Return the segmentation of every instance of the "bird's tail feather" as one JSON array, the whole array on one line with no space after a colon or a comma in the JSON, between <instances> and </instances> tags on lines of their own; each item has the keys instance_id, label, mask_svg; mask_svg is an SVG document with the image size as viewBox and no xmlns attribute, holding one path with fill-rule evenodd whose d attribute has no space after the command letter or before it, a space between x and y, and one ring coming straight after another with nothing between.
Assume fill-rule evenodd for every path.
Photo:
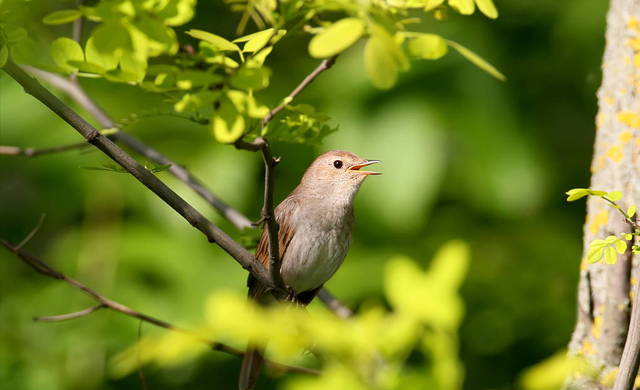
<instances>
[{"instance_id":1,"label":"bird's tail feather","mask_svg":"<svg viewBox=\"0 0 640 390\"><path fill-rule=\"evenodd\" d=\"M259 377L264 360L263 353L258 349L250 345L245 352L241 369L239 383L239 390L249 390L253 389Z\"/></svg>"}]
</instances>

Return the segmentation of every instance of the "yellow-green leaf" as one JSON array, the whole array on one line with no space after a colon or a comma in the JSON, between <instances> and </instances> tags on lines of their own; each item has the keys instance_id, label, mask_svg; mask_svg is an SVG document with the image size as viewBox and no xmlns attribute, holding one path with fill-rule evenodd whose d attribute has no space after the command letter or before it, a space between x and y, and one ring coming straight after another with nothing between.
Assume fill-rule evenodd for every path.
<instances>
[{"instance_id":1,"label":"yellow-green leaf","mask_svg":"<svg viewBox=\"0 0 640 390\"><path fill-rule=\"evenodd\" d=\"M624 254L627 248L627 244L625 241L621 240L620 240L615 243L615 248L619 254Z\"/></svg>"},{"instance_id":2,"label":"yellow-green leaf","mask_svg":"<svg viewBox=\"0 0 640 390\"><path fill-rule=\"evenodd\" d=\"M214 136L218 142L225 143L232 143L242 136L245 129L245 121L243 116L238 111L234 105L228 100L223 100L220 105L219 109L214 114L211 122Z\"/></svg>"},{"instance_id":3,"label":"yellow-green leaf","mask_svg":"<svg viewBox=\"0 0 640 390\"><path fill-rule=\"evenodd\" d=\"M634 205L632 205L628 207L627 214L629 217L630 218L634 216L636 211L636 206Z\"/></svg>"},{"instance_id":4,"label":"yellow-green leaf","mask_svg":"<svg viewBox=\"0 0 640 390\"><path fill-rule=\"evenodd\" d=\"M505 81L506 77L499 71L485 60L472 51L457 43L452 41L447 41L447 43L461 54L468 60L475 64L477 66L501 81Z\"/></svg>"},{"instance_id":5,"label":"yellow-green leaf","mask_svg":"<svg viewBox=\"0 0 640 390\"><path fill-rule=\"evenodd\" d=\"M309 52L312 57L319 58L328 58L340 53L350 47L358 41L363 34L365 29L364 22L357 18L346 18L340 20L333 24L321 33L313 37L309 44Z\"/></svg>"},{"instance_id":6,"label":"yellow-green leaf","mask_svg":"<svg viewBox=\"0 0 640 390\"><path fill-rule=\"evenodd\" d=\"M588 190L586 189L573 189L566 192L566 194L570 196L567 199L569 202L577 200L588 195Z\"/></svg>"},{"instance_id":7,"label":"yellow-green leaf","mask_svg":"<svg viewBox=\"0 0 640 390\"><path fill-rule=\"evenodd\" d=\"M595 247L591 249L590 249L587 254L587 260L591 263L595 263L599 262L602 258L604 251L604 247Z\"/></svg>"},{"instance_id":8,"label":"yellow-green leaf","mask_svg":"<svg viewBox=\"0 0 640 390\"><path fill-rule=\"evenodd\" d=\"M492 19L496 19L498 16L498 12L492 0L475 0L475 2L478 8L483 14Z\"/></svg>"},{"instance_id":9,"label":"yellow-green leaf","mask_svg":"<svg viewBox=\"0 0 640 390\"><path fill-rule=\"evenodd\" d=\"M449 0L448 2L449 6L459 13L464 15L468 15L472 14L475 10L474 0Z\"/></svg>"},{"instance_id":10,"label":"yellow-green leaf","mask_svg":"<svg viewBox=\"0 0 640 390\"><path fill-rule=\"evenodd\" d=\"M612 247L608 247L604 249L604 259L607 264L615 264L617 261L617 255L616 250Z\"/></svg>"},{"instance_id":11,"label":"yellow-green leaf","mask_svg":"<svg viewBox=\"0 0 640 390\"><path fill-rule=\"evenodd\" d=\"M77 42L68 38L63 37L55 40L51 46L51 55L55 63L63 69L72 70L78 69L76 67L69 65L68 61L73 61L84 62L84 57L83 50Z\"/></svg>"},{"instance_id":12,"label":"yellow-green leaf","mask_svg":"<svg viewBox=\"0 0 640 390\"><path fill-rule=\"evenodd\" d=\"M609 192L607 195L607 197L610 201L615 202L622 198L622 194L623 195L621 191L612 191L614 192Z\"/></svg>"},{"instance_id":13,"label":"yellow-green leaf","mask_svg":"<svg viewBox=\"0 0 640 390\"><path fill-rule=\"evenodd\" d=\"M77 19L81 17L82 15L81 11L77 9L72 9L70 10L64 10L56 11L45 16L42 20L44 24L49 25L58 25L67 23L72 22Z\"/></svg>"},{"instance_id":14,"label":"yellow-green leaf","mask_svg":"<svg viewBox=\"0 0 640 390\"><path fill-rule=\"evenodd\" d=\"M243 52L254 52L261 49L267 45L270 40L274 35L274 28L270 28L265 30L250 34L234 40L233 42L246 42L243 48Z\"/></svg>"},{"instance_id":15,"label":"yellow-green leaf","mask_svg":"<svg viewBox=\"0 0 640 390\"><path fill-rule=\"evenodd\" d=\"M0 50L0 68L4 67L8 59L8 53L9 55L8 46L4 44Z\"/></svg>"},{"instance_id":16,"label":"yellow-green leaf","mask_svg":"<svg viewBox=\"0 0 640 390\"><path fill-rule=\"evenodd\" d=\"M215 46L218 50L225 51L240 51L239 47L235 44L222 37L202 30L193 29L185 32L187 34L197 39L205 41L210 43Z\"/></svg>"},{"instance_id":17,"label":"yellow-green leaf","mask_svg":"<svg viewBox=\"0 0 640 390\"><path fill-rule=\"evenodd\" d=\"M385 29L378 25L374 25L371 35L365 46L364 54L365 68L369 77L375 86L382 89L389 89L396 83L399 71L409 69L409 61L397 44L394 39Z\"/></svg>"},{"instance_id":18,"label":"yellow-green leaf","mask_svg":"<svg viewBox=\"0 0 640 390\"><path fill-rule=\"evenodd\" d=\"M95 64L101 67L106 70L111 70L117 68L118 64L118 60L117 56L112 53L104 53L99 51L94 42L94 38L92 37L87 40L85 47L85 52L86 62L89 63Z\"/></svg>"},{"instance_id":19,"label":"yellow-green leaf","mask_svg":"<svg viewBox=\"0 0 640 390\"><path fill-rule=\"evenodd\" d=\"M441 5L444 1L445 0L425 0L425 4L424 9L425 12L429 11Z\"/></svg>"},{"instance_id":20,"label":"yellow-green leaf","mask_svg":"<svg viewBox=\"0 0 640 390\"><path fill-rule=\"evenodd\" d=\"M617 237L612 235L609 235L609 236L604 239L606 240L604 240L606 244L610 244L616 241L617 239Z\"/></svg>"},{"instance_id":21,"label":"yellow-green leaf","mask_svg":"<svg viewBox=\"0 0 640 390\"><path fill-rule=\"evenodd\" d=\"M230 83L234 88L248 90L260 90L266 88L269 84L270 71L266 68L253 68L241 67L238 71L233 74L230 79Z\"/></svg>"},{"instance_id":22,"label":"yellow-green leaf","mask_svg":"<svg viewBox=\"0 0 640 390\"><path fill-rule=\"evenodd\" d=\"M418 36L410 40L407 46L407 51L410 56L435 60L440 58L448 52L446 41L441 36L433 34L419 34Z\"/></svg>"}]
</instances>

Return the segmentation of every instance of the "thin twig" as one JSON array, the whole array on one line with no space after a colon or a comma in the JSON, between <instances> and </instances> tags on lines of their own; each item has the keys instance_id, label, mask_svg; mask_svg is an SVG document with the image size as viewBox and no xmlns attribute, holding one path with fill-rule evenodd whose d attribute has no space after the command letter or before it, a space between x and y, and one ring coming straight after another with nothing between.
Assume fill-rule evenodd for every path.
<instances>
[{"instance_id":1,"label":"thin twig","mask_svg":"<svg viewBox=\"0 0 640 390\"><path fill-rule=\"evenodd\" d=\"M41 214L40 218L37 224L33 230L25 237L22 242L18 244L17 248L19 249L21 248L30 241L32 237L36 234L42 225L43 222L46 215L45 213Z\"/></svg>"},{"instance_id":2,"label":"thin twig","mask_svg":"<svg viewBox=\"0 0 640 390\"><path fill-rule=\"evenodd\" d=\"M141 384L143 390L147 389L145 376L144 374L142 360L141 356L142 350L141 340L142 336L142 327L143 321L140 321L138 326L137 339L137 349L136 358L138 367L138 371Z\"/></svg>"},{"instance_id":3,"label":"thin twig","mask_svg":"<svg viewBox=\"0 0 640 390\"><path fill-rule=\"evenodd\" d=\"M329 59L323 60L317 68L313 71L287 96L282 103L273 109L263 120L262 125L263 129L273 118L276 115L281 111L300 93L323 72L331 68L334 64L338 56L337 54Z\"/></svg>"},{"instance_id":4,"label":"thin twig","mask_svg":"<svg viewBox=\"0 0 640 390\"><path fill-rule=\"evenodd\" d=\"M30 148L23 148L11 146L6 146L0 145L0 155L6 155L25 156L29 158L50 154L62 152L70 150L77 149L90 146L86 141L82 142L74 143L52 147L36 148L28 147Z\"/></svg>"},{"instance_id":5,"label":"thin twig","mask_svg":"<svg viewBox=\"0 0 640 390\"><path fill-rule=\"evenodd\" d=\"M201 343L208 345L211 349L223 352L237 356L243 356L244 352L218 342L209 339L196 332L176 326L164 321L136 311L124 305L106 298L80 282L75 280L56 270L43 261L2 239L0 239L0 244L9 250L38 272L49 277L62 281L85 293L98 302L99 304L91 308L84 310L84 314L80 315L79 312L66 315L67 316L74 316L66 319L77 318L94 312L104 307L138 319L145 322L170 330L182 333L192 338ZM285 371L317 375L320 373L316 370L300 367L288 366L273 362L269 364L276 369ZM61 320L62 316L58 316L56 320Z\"/></svg>"},{"instance_id":6,"label":"thin twig","mask_svg":"<svg viewBox=\"0 0 640 390\"><path fill-rule=\"evenodd\" d=\"M339 317L343 319L346 319L354 316L354 314L351 309L350 309L336 298L326 289L321 289L318 294L318 298L332 311Z\"/></svg>"},{"instance_id":7,"label":"thin twig","mask_svg":"<svg viewBox=\"0 0 640 390\"><path fill-rule=\"evenodd\" d=\"M130 173L176 211L192 225L206 235L210 242L215 242L228 253L263 284L270 289L276 298L283 299L288 295L285 290L273 285L267 269L250 253L173 191L156 176L140 164L106 137L102 135L90 124L53 95L36 80L28 75L11 60L8 60L3 69L12 77L22 85L25 91L35 97L68 123L94 145Z\"/></svg>"},{"instance_id":8,"label":"thin twig","mask_svg":"<svg viewBox=\"0 0 640 390\"><path fill-rule=\"evenodd\" d=\"M53 322L64 321L78 318L86 316L96 311L108 307L102 303L98 304L83 310L76 312L62 315L52 316L45 316L35 317L32 319L36 322Z\"/></svg>"},{"instance_id":9,"label":"thin twig","mask_svg":"<svg viewBox=\"0 0 640 390\"><path fill-rule=\"evenodd\" d=\"M264 200L261 215L261 219L255 224L265 223L269 241L269 274L274 285L283 288L285 287L280 273L281 261L279 254L279 250L278 233L279 227L274 214L274 196L275 174L275 167L279 162L280 158L274 158L266 138L258 137L255 141L249 142L239 139L235 144L236 148L254 151L260 150L262 155L265 166L265 183Z\"/></svg>"},{"instance_id":10,"label":"thin twig","mask_svg":"<svg viewBox=\"0 0 640 390\"><path fill-rule=\"evenodd\" d=\"M159 152L124 131L120 131L110 136L114 141L124 144L136 152L159 165L171 165L168 171L191 188L208 202L224 217L240 230L251 227L251 221L241 213L224 202L210 190L206 188L202 182L183 167ZM115 128L118 124L102 110L88 95L80 85L58 75L27 66L22 66L28 71L62 91L74 100L88 112L105 128Z\"/></svg>"},{"instance_id":11,"label":"thin twig","mask_svg":"<svg viewBox=\"0 0 640 390\"><path fill-rule=\"evenodd\" d=\"M84 15L74 20L73 26L72 39L76 42L81 46L83 45L81 41L84 28ZM70 75L71 82L77 82L78 76L75 72ZM84 4L84 0L77 0L77 5L80 9Z\"/></svg>"},{"instance_id":12,"label":"thin twig","mask_svg":"<svg viewBox=\"0 0 640 390\"><path fill-rule=\"evenodd\" d=\"M640 306L639 302L640 296L640 283L635 283L635 302L632 306L628 333L621 358L617 375L612 390L631 390L634 386L634 382L638 373L640 362Z\"/></svg>"}]
</instances>

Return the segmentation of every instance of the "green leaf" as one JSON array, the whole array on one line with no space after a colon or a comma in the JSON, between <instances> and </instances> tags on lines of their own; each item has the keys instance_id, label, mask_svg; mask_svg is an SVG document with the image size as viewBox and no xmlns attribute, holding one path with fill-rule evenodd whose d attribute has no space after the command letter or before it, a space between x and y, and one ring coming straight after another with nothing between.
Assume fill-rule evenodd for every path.
<instances>
[{"instance_id":1,"label":"green leaf","mask_svg":"<svg viewBox=\"0 0 640 390\"><path fill-rule=\"evenodd\" d=\"M640 254L640 245L634 245L632 248L632 253L635 254Z\"/></svg>"},{"instance_id":2,"label":"green leaf","mask_svg":"<svg viewBox=\"0 0 640 390\"><path fill-rule=\"evenodd\" d=\"M630 218L634 216L636 211L636 207L635 205L631 205L628 207L627 214L629 218Z\"/></svg>"},{"instance_id":3,"label":"green leaf","mask_svg":"<svg viewBox=\"0 0 640 390\"><path fill-rule=\"evenodd\" d=\"M620 240L615 243L615 248L619 254L624 254L627 248L627 244L625 241L621 240Z\"/></svg>"},{"instance_id":4,"label":"green leaf","mask_svg":"<svg viewBox=\"0 0 640 390\"><path fill-rule=\"evenodd\" d=\"M375 25L371 35L365 46L364 53L365 68L373 84L380 89L388 89L395 85L400 70L407 70L409 65L407 58L398 46L391 35L381 26Z\"/></svg>"},{"instance_id":5,"label":"green leaf","mask_svg":"<svg viewBox=\"0 0 640 390\"><path fill-rule=\"evenodd\" d=\"M271 39L274 35L274 28L270 28L265 30L250 34L234 40L233 42L246 42L243 48L243 52L254 52L261 49L266 46Z\"/></svg>"},{"instance_id":6,"label":"green leaf","mask_svg":"<svg viewBox=\"0 0 640 390\"><path fill-rule=\"evenodd\" d=\"M425 0L424 4L424 11L426 12L431 10L439 6L444 3L444 0Z\"/></svg>"},{"instance_id":7,"label":"green leaf","mask_svg":"<svg viewBox=\"0 0 640 390\"><path fill-rule=\"evenodd\" d=\"M621 199L623 195L621 191L612 191L614 192L609 192L607 195L607 197L610 201L615 202Z\"/></svg>"},{"instance_id":8,"label":"green leaf","mask_svg":"<svg viewBox=\"0 0 640 390\"><path fill-rule=\"evenodd\" d=\"M492 0L475 0L475 2L478 8L483 14L492 19L496 19L498 16L498 12Z\"/></svg>"},{"instance_id":9,"label":"green leaf","mask_svg":"<svg viewBox=\"0 0 640 390\"><path fill-rule=\"evenodd\" d=\"M340 53L350 47L358 41L365 31L365 25L363 21L357 18L345 18L334 23L325 30L311 39L308 50L311 56L317 58L328 58Z\"/></svg>"},{"instance_id":10,"label":"green leaf","mask_svg":"<svg viewBox=\"0 0 640 390\"><path fill-rule=\"evenodd\" d=\"M197 87L219 83L223 81L223 77L217 74L207 73L203 71L189 70L178 73L176 79L176 85L181 89L187 90L192 88Z\"/></svg>"},{"instance_id":11,"label":"green leaf","mask_svg":"<svg viewBox=\"0 0 640 390\"><path fill-rule=\"evenodd\" d=\"M574 201L579 199L588 195L588 190L586 189L573 189L566 192L566 194L570 196L567 199L568 202Z\"/></svg>"},{"instance_id":12,"label":"green leaf","mask_svg":"<svg viewBox=\"0 0 640 390\"><path fill-rule=\"evenodd\" d=\"M193 29L185 32L187 34L197 39L202 40L208 42L221 51L236 51L240 52L239 47L235 44L217 35L205 31Z\"/></svg>"},{"instance_id":13,"label":"green leaf","mask_svg":"<svg viewBox=\"0 0 640 390\"><path fill-rule=\"evenodd\" d=\"M610 244L616 241L617 239L617 237L612 235L609 235L609 236L604 239L606 240L604 240L606 244Z\"/></svg>"},{"instance_id":14,"label":"green leaf","mask_svg":"<svg viewBox=\"0 0 640 390\"><path fill-rule=\"evenodd\" d=\"M459 44L455 42L451 41L447 41L448 44L456 50L468 60L473 63L480 68L493 76L501 81L505 81L506 77L499 71L494 67L482 58L475 53Z\"/></svg>"},{"instance_id":15,"label":"green leaf","mask_svg":"<svg viewBox=\"0 0 640 390\"><path fill-rule=\"evenodd\" d=\"M246 90L252 90L257 91L266 88L269 84L270 71L266 68L255 68L241 67L238 71L233 74L230 79L230 83L234 88Z\"/></svg>"},{"instance_id":16,"label":"green leaf","mask_svg":"<svg viewBox=\"0 0 640 390\"><path fill-rule=\"evenodd\" d=\"M633 239L633 235L631 234L625 234L624 238L629 241L631 241Z\"/></svg>"},{"instance_id":17,"label":"green leaf","mask_svg":"<svg viewBox=\"0 0 640 390\"><path fill-rule=\"evenodd\" d=\"M410 40L407 46L408 55L415 57L435 60L440 58L448 52L446 41L440 36L433 34L419 34L418 36Z\"/></svg>"},{"instance_id":18,"label":"green leaf","mask_svg":"<svg viewBox=\"0 0 640 390\"><path fill-rule=\"evenodd\" d=\"M595 239L597 240L593 240L590 244L590 248L601 248L606 246L607 244L608 243L604 240L600 239Z\"/></svg>"},{"instance_id":19,"label":"green leaf","mask_svg":"<svg viewBox=\"0 0 640 390\"><path fill-rule=\"evenodd\" d=\"M95 28L92 33L93 43L97 51L102 54L116 54L116 51L120 52L133 50L133 45L132 38L128 30L120 22L105 22Z\"/></svg>"},{"instance_id":20,"label":"green leaf","mask_svg":"<svg viewBox=\"0 0 640 390\"><path fill-rule=\"evenodd\" d=\"M9 53L8 46L6 45L2 45L2 47L0 50L0 68L4 67L4 66L7 62Z\"/></svg>"},{"instance_id":21,"label":"green leaf","mask_svg":"<svg viewBox=\"0 0 640 390\"><path fill-rule=\"evenodd\" d=\"M69 10L62 10L53 12L49 14L43 18L42 22L47 25L58 25L72 22L82 16L82 12L77 9L73 9Z\"/></svg>"},{"instance_id":22,"label":"green leaf","mask_svg":"<svg viewBox=\"0 0 640 390\"><path fill-rule=\"evenodd\" d=\"M587 260L591 263L595 263L599 262L602 258L604 253L604 247L600 247L598 248L593 248L588 251L587 256Z\"/></svg>"},{"instance_id":23,"label":"green leaf","mask_svg":"<svg viewBox=\"0 0 640 390\"><path fill-rule=\"evenodd\" d=\"M588 194L595 196L601 197L607 195L607 192L603 191L595 190L587 190Z\"/></svg>"},{"instance_id":24,"label":"green leaf","mask_svg":"<svg viewBox=\"0 0 640 390\"><path fill-rule=\"evenodd\" d=\"M89 170L93 170L108 171L120 173L128 173L128 171L122 167L121 166L110 163L106 163L101 165L103 166L101 167L85 166L80 166L81 169Z\"/></svg>"},{"instance_id":25,"label":"green leaf","mask_svg":"<svg viewBox=\"0 0 640 390\"><path fill-rule=\"evenodd\" d=\"M615 264L617 261L617 255L616 250L612 247L608 247L604 249L604 259L607 264Z\"/></svg>"},{"instance_id":26,"label":"green leaf","mask_svg":"<svg viewBox=\"0 0 640 390\"><path fill-rule=\"evenodd\" d=\"M97 74L105 74L105 69L101 66L96 64L84 62L83 61L70 60L66 62L71 66L78 69L79 72Z\"/></svg>"},{"instance_id":27,"label":"green leaf","mask_svg":"<svg viewBox=\"0 0 640 390\"><path fill-rule=\"evenodd\" d=\"M468 15L472 14L475 10L474 0L449 0L448 2L449 6L459 13L464 15Z\"/></svg>"},{"instance_id":28,"label":"green leaf","mask_svg":"<svg viewBox=\"0 0 640 390\"><path fill-rule=\"evenodd\" d=\"M111 70L117 68L118 64L118 58L112 53L104 53L99 51L94 42L94 38L92 37L87 40L85 47L85 55L87 63L95 64L101 67L106 71Z\"/></svg>"},{"instance_id":29,"label":"green leaf","mask_svg":"<svg viewBox=\"0 0 640 390\"><path fill-rule=\"evenodd\" d=\"M72 70L78 69L67 62L71 61L84 62L84 55L82 49L78 43L71 39L63 37L55 40L51 46L51 55L55 63L63 69Z\"/></svg>"},{"instance_id":30,"label":"green leaf","mask_svg":"<svg viewBox=\"0 0 640 390\"><path fill-rule=\"evenodd\" d=\"M226 99L221 102L219 109L215 112L211 121L214 136L218 142L225 143L230 143L234 142L241 137L245 129L245 121L243 117L229 100Z\"/></svg>"},{"instance_id":31,"label":"green leaf","mask_svg":"<svg viewBox=\"0 0 640 390\"><path fill-rule=\"evenodd\" d=\"M173 165L171 164L162 165L158 166L154 165L154 166L150 168L147 161L145 161L144 168L154 174L164 171L168 169Z\"/></svg>"},{"instance_id":32,"label":"green leaf","mask_svg":"<svg viewBox=\"0 0 640 390\"><path fill-rule=\"evenodd\" d=\"M0 23L0 28L2 28L8 43L14 43L24 39L29 36L27 30L19 26L7 23Z\"/></svg>"}]
</instances>

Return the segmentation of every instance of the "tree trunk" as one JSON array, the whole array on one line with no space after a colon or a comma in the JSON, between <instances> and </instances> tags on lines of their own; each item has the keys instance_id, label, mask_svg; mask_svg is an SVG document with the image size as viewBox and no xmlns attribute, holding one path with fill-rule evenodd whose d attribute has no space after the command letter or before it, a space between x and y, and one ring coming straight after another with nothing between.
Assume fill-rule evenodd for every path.
<instances>
[{"instance_id":1,"label":"tree trunk","mask_svg":"<svg viewBox=\"0 0 640 390\"><path fill-rule=\"evenodd\" d=\"M590 188L609 192L618 190L623 192L624 197L617 203L625 209L631 204L640 205L640 0L611 0L607 17L606 44L602 67L603 79L598 94L599 112L596 119L596 139L591 167L592 175ZM628 251L619 257L617 263L612 265L602 263L590 264L585 259L592 240L631 231L618 211L606 205L605 201L596 197L589 197L587 203L587 216L584 228L584 245L578 296L578 320L569 345L570 355L584 357L596 370L594 375L571 373L566 387L584 389L612 388L629 329L630 314L634 296L638 294L638 282L640 275L640 256L631 254L631 242ZM637 320L632 328L639 326Z\"/></svg>"}]
</instances>

